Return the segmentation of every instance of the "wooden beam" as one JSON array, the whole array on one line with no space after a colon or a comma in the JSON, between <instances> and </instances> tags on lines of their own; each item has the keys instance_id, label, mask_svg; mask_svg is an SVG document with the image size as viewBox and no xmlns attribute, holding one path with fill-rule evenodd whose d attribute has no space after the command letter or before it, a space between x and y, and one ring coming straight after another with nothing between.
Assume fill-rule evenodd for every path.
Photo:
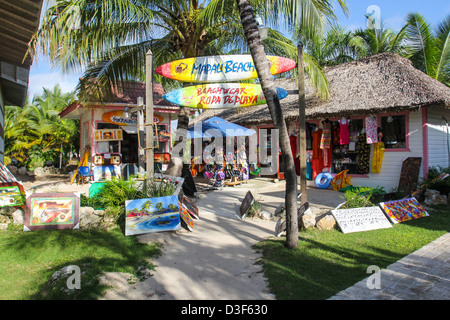
<instances>
[{"instance_id":1,"label":"wooden beam","mask_svg":"<svg viewBox=\"0 0 450 320\"><path fill-rule=\"evenodd\" d=\"M306 132L305 128L306 124L305 107L306 109L305 86L304 64L303 57L303 46L301 41L298 46L298 72L299 104L299 142L300 164L300 190L302 194L301 199L301 204L307 203L307 193L306 166L307 164L306 159L307 155L306 150Z\"/></svg>"}]
</instances>

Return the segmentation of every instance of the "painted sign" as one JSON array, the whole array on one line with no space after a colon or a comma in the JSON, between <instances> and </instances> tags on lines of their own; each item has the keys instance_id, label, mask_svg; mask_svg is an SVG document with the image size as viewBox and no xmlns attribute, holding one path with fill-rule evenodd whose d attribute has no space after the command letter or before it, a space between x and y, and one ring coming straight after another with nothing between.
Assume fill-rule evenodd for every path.
<instances>
[{"instance_id":1,"label":"painted sign","mask_svg":"<svg viewBox=\"0 0 450 320\"><path fill-rule=\"evenodd\" d=\"M263 93L261 85L257 84L239 83L230 83L228 84L207 84L187 87L173 91L163 96L163 98L173 103L181 106L199 109L218 109L233 108L248 107L257 105L266 104L266 100ZM288 96L288 92L285 90L280 88L276 88L280 100Z\"/></svg>"},{"instance_id":2,"label":"painted sign","mask_svg":"<svg viewBox=\"0 0 450 320\"><path fill-rule=\"evenodd\" d=\"M137 124L137 115L135 114L131 114L129 118L124 117L123 115L124 111L119 110L117 111L113 111L107 112L102 115L102 120L105 122L122 126L128 126L128 125L132 126L136 126Z\"/></svg>"},{"instance_id":3,"label":"painted sign","mask_svg":"<svg viewBox=\"0 0 450 320\"><path fill-rule=\"evenodd\" d=\"M105 122L122 126L137 126L137 114L135 113L130 114L129 118L124 117L123 115L124 111L123 111L117 110L119 111L113 111L107 112L102 115L102 120ZM156 123L160 123L164 121L164 117L160 115L154 114L154 118L153 122Z\"/></svg>"},{"instance_id":4,"label":"painted sign","mask_svg":"<svg viewBox=\"0 0 450 320\"><path fill-rule=\"evenodd\" d=\"M187 82L219 82L245 80L258 78L256 68L251 55L219 55L215 56L209 56L183 59L167 63L158 67L155 72L163 76L175 80ZM296 67L296 62L291 59L275 56L266 56L270 64L270 70L273 75L282 73L290 70Z\"/></svg>"},{"instance_id":5,"label":"painted sign","mask_svg":"<svg viewBox=\"0 0 450 320\"><path fill-rule=\"evenodd\" d=\"M98 130L94 130L94 141L114 141L123 140L123 134L122 129L102 129Z\"/></svg>"},{"instance_id":6,"label":"painted sign","mask_svg":"<svg viewBox=\"0 0 450 320\"><path fill-rule=\"evenodd\" d=\"M376 206L372 207L362 207L358 208L346 209L330 210L335 219L338 225L343 233L348 233L366 231L392 227L392 225L389 221L386 216L383 212L380 207Z\"/></svg>"},{"instance_id":7,"label":"painted sign","mask_svg":"<svg viewBox=\"0 0 450 320\"><path fill-rule=\"evenodd\" d=\"M79 229L79 218L80 198L76 194L70 193L36 193L29 196L27 200L24 224L24 231L47 229Z\"/></svg>"},{"instance_id":8,"label":"painted sign","mask_svg":"<svg viewBox=\"0 0 450 320\"><path fill-rule=\"evenodd\" d=\"M423 217L429 216L428 212L420 205L416 198L413 197L404 199L385 202L379 204L391 221L396 224L402 222Z\"/></svg>"},{"instance_id":9,"label":"painted sign","mask_svg":"<svg viewBox=\"0 0 450 320\"><path fill-rule=\"evenodd\" d=\"M181 222L180 217L178 196L168 196L166 197L161 197L129 200L125 201L126 214L125 229L125 236L147 233L165 231L180 230L181 228Z\"/></svg>"}]
</instances>

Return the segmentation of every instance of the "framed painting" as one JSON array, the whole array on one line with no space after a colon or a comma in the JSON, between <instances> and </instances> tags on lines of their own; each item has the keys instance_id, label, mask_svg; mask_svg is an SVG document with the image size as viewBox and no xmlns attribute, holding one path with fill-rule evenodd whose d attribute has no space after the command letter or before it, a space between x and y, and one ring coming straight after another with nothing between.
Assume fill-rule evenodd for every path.
<instances>
[{"instance_id":1,"label":"framed painting","mask_svg":"<svg viewBox=\"0 0 450 320\"><path fill-rule=\"evenodd\" d=\"M178 196L165 196L167 197L146 198L142 199L128 200L125 203L126 214L125 227L125 236L155 232L181 230L180 212L179 205Z\"/></svg>"},{"instance_id":2,"label":"framed painting","mask_svg":"<svg viewBox=\"0 0 450 320\"><path fill-rule=\"evenodd\" d=\"M23 187L20 183L16 182L8 182L6 183L0 183L0 207L11 206L15 207L16 206L23 206L25 203L25 199L26 195Z\"/></svg>"},{"instance_id":3,"label":"framed painting","mask_svg":"<svg viewBox=\"0 0 450 320\"><path fill-rule=\"evenodd\" d=\"M430 215L428 213L420 204L415 197L385 202L379 204L386 214L391 221L395 224L410 220L428 216Z\"/></svg>"},{"instance_id":4,"label":"framed painting","mask_svg":"<svg viewBox=\"0 0 450 320\"><path fill-rule=\"evenodd\" d=\"M27 198L26 205L24 225L24 231L30 231L46 229L79 229L79 222L80 200L79 196L73 193L36 193L31 195Z\"/></svg>"},{"instance_id":5,"label":"framed painting","mask_svg":"<svg viewBox=\"0 0 450 320\"><path fill-rule=\"evenodd\" d=\"M182 203L179 204L179 205L181 221L186 227L189 231L193 231L194 229L194 222L186 206Z\"/></svg>"},{"instance_id":6,"label":"framed painting","mask_svg":"<svg viewBox=\"0 0 450 320\"><path fill-rule=\"evenodd\" d=\"M191 216L196 219L200 219L199 216L199 211L197 206L190 201L187 197L183 195L182 202L187 209Z\"/></svg>"}]
</instances>

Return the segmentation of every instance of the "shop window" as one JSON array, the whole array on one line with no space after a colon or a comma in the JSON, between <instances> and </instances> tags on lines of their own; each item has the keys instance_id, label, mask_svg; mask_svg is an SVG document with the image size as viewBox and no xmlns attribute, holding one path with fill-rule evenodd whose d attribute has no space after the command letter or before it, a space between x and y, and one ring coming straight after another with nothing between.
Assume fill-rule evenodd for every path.
<instances>
[{"instance_id":1,"label":"shop window","mask_svg":"<svg viewBox=\"0 0 450 320\"><path fill-rule=\"evenodd\" d=\"M405 115L397 115L395 116L381 116L380 126L382 135L382 143L383 141L386 149L406 149L406 120L407 120Z\"/></svg>"},{"instance_id":2,"label":"shop window","mask_svg":"<svg viewBox=\"0 0 450 320\"><path fill-rule=\"evenodd\" d=\"M344 170L349 170L348 174L368 174L368 165L366 165L367 151L370 149L365 148L364 123L363 119L347 119L348 125L348 144L340 144L341 139L335 135L343 133L339 131L332 130L333 151L332 158L332 172L336 174ZM339 122L333 122L332 128L339 126Z\"/></svg>"}]
</instances>

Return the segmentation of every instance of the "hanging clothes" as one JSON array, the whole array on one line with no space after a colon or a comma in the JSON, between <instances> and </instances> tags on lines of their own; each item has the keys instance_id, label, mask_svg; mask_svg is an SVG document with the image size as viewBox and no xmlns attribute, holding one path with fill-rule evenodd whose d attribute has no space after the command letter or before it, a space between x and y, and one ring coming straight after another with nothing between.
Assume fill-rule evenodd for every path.
<instances>
[{"instance_id":1,"label":"hanging clothes","mask_svg":"<svg viewBox=\"0 0 450 320\"><path fill-rule=\"evenodd\" d=\"M334 122L332 126L332 142L333 146L338 146L340 143L340 128L338 123Z\"/></svg>"},{"instance_id":2,"label":"hanging clothes","mask_svg":"<svg viewBox=\"0 0 450 320\"><path fill-rule=\"evenodd\" d=\"M378 142L378 130L377 132L378 126L378 122L376 117L372 116L367 116L365 119L365 127L367 139L367 141L365 141L369 144L373 144Z\"/></svg>"},{"instance_id":3,"label":"hanging clothes","mask_svg":"<svg viewBox=\"0 0 450 320\"><path fill-rule=\"evenodd\" d=\"M332 123L327 120L322 122L323 126L321 140L320 145L320 149L324 150L323 151L324 167L329 167L329 165L331 158L329 155L328 150L330 150L331 146L331 124Z\"/></svg>"},{"instance_id":4,"label":"hanging clothes","mask_svg":"<svg viewBox=\"0 0 450 320\"><path fill-rule=\"evenodd\" d=\"M312 135L313 139L313 151L311 163L311 167L313 172L313 181L317 175L322 172L323 168L323 153L321 148L320 150L320 145L322 134L322 129L318 129L313 131Z\"/></svg>"},{"instance_id":5,"label":"hanging clothes","mask_svg":"<svg viewBox=\"0 0 450 320\"><path fill-rule=\"evenodd\" d=\"M374 147L372 159L372 165L371 172L374 173L380 173L381 168L382 164L382 159L383 161L385 147L383 142L379 142L375 144L374 143Z\"/></svg>"},{"instance_id":6,"label":"hanging clothes","mask_svg":"<svg viewBox=\"0 0 450 320\"><path fill-rule=\"evenodd\" d=\"M329 121L325 121L323 122L322 137L321 135L320 149L329 149L331 146L331 124Z\"/></svg>"},{"instance_id":7,"label":"hanging clothes","mask_svg":"<svg viewBox=\"0 0 450 320\"><path fill-rule=\"evenodd\" d=\"M295 134L291 134L289 138L290 140L291 149L295 166L297 176L301 175L300 174L300 160L297 156L298 152L298 136Z\"/></svg>"},{"instance_id":8,"label":"hanging clothes","mask_svg":"<svg viewBox=\"0 0 450 320\"><path fill-rule=\"evenodd\" d=\"M350 140L349 127L349 122L346 118L342 118L339 122L340 122L340 144L343 145L349 144Z\"/></svg>"},{"instance_id":9,"label":"hanging clothes","mask_svg":"<svg viewBox=\"0 0 450 320\"><path fill-rule=\"evenodd\" d=\"M358 167L357 172L359 174L368 174L369 172L370 151L370 147L366 142L366 134L364 133L359 135L356 150L358 154L357 155L356 162Z\"/></svg>"}]
</instances>

